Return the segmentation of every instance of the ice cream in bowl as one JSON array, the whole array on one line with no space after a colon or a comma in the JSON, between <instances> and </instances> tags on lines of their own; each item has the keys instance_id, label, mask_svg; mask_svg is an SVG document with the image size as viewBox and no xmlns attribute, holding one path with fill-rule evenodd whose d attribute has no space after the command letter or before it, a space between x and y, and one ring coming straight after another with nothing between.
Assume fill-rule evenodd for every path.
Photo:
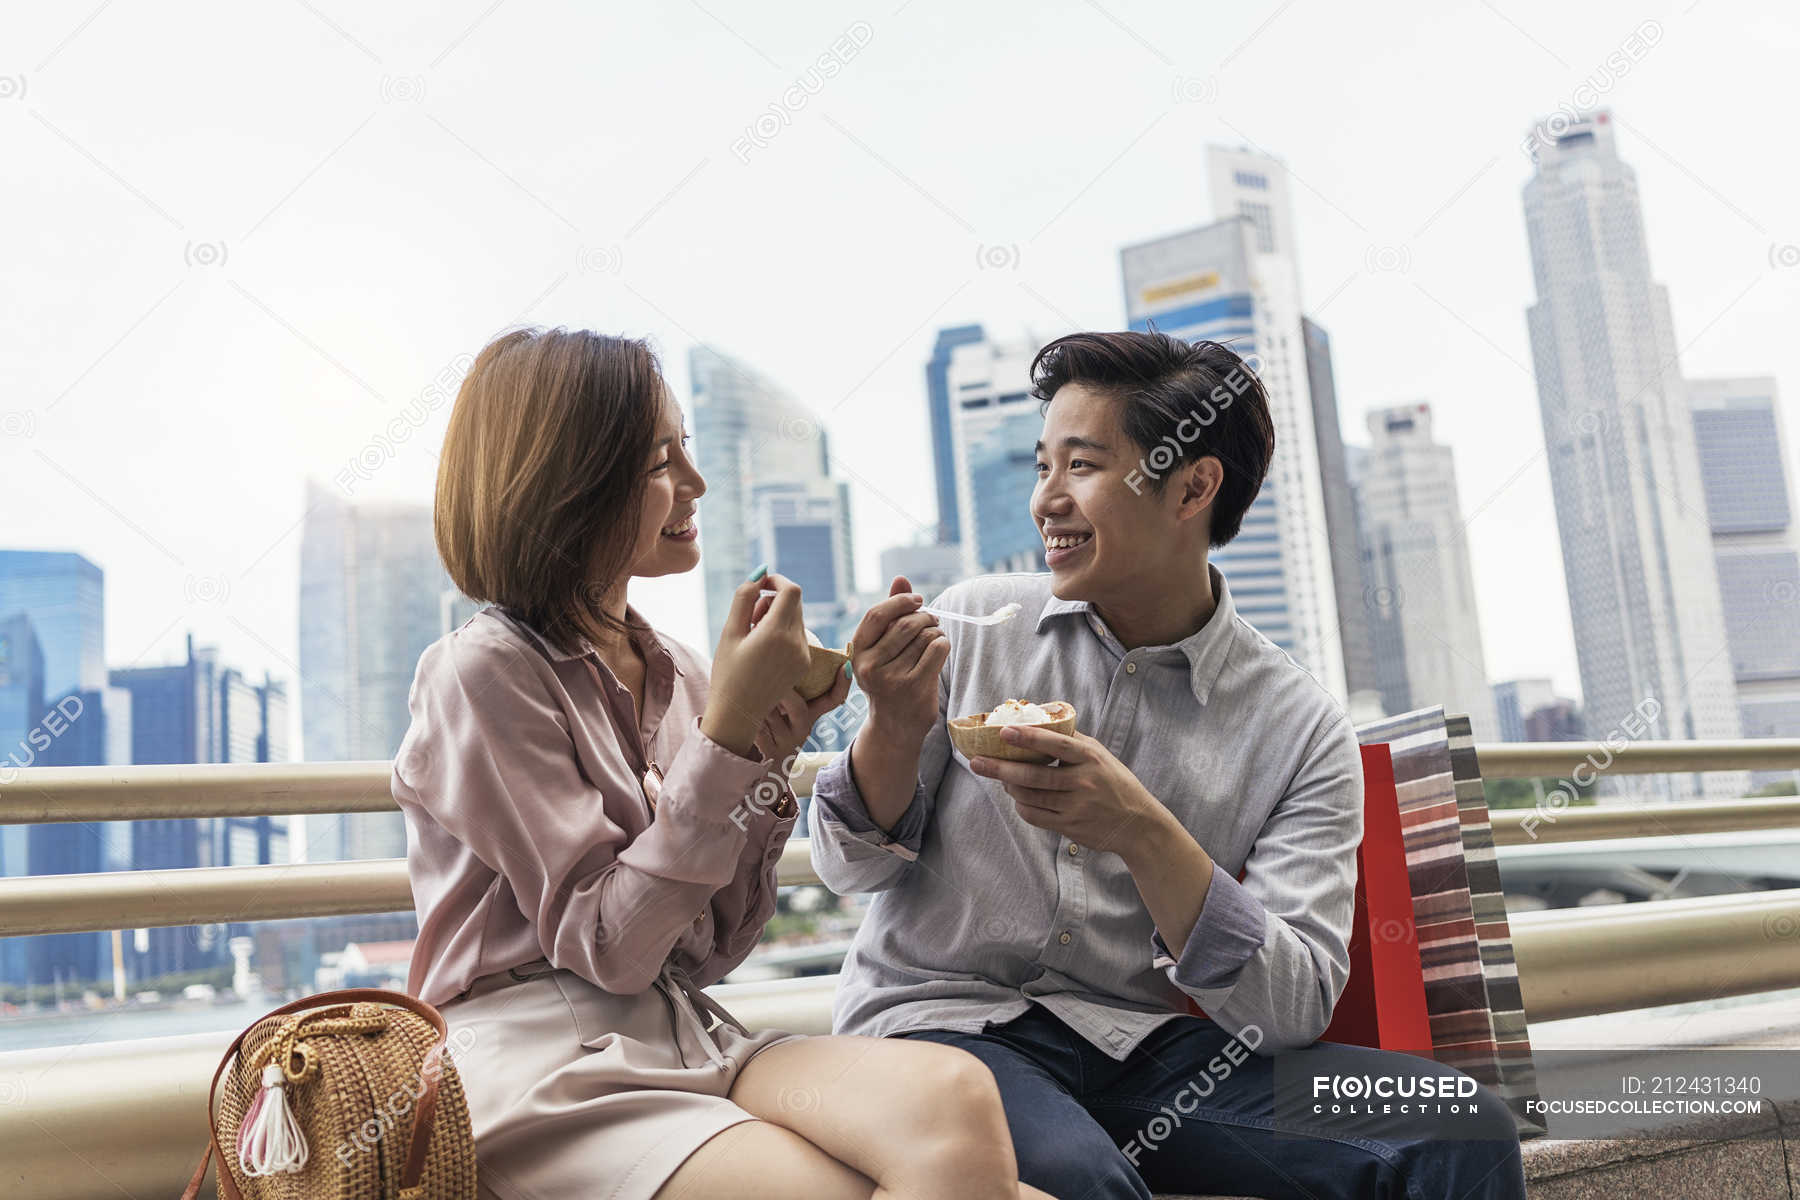
<instances>
[{"instance_id":1,"label":"ice cream in bowl","mask_svg":"<svg viewBox=\"0 0 1800 1200\"><path fill-rule=\"evenodd\" d=\"M828 692L850 657L847 650L824 646L819 638L810 630L806 630L806 636L810 649L810 662L806 673L798 685L798 690L803 697L810 701Z\"/></svg>"},{"instance_id":2,"label":"ice cream in bowl","mask_svg":"<svg viewBox=\"0 0 1800 1200\"><path fill-rule=\"evenodd\" d=\"M1002 730L1008 725L1031 726L1066 735L1075 733L1076 711L1067 701L1051 701L1040 704L1016 699L1008 699L991 711L955 718L946 723L954 747L968 758L980 756L1032 763L1049 763L1052 757L1003 741Z\"/></svg>"}]
</instances>

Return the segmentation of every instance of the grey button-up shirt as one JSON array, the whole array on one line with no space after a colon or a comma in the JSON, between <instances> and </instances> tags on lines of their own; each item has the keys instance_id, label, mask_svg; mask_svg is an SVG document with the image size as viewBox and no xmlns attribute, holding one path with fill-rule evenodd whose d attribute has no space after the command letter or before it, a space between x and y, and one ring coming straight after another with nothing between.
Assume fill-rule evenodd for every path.
<instances>
[{"instance_id":1,"label":"grey button-up shirt","mask_svg":"<svg viewBox=\"0 0 1800 1200\"><path fill-rule=\"evenodd\" d=\"M1261 1055L1310 1044L1324 1031L1347 976L1357 848L1362 831L1360 752L1351 726L1336 701L1287 655L1238 616L1222 575L1214 566L1217 609L1202 628L1175 645L1125 650L1088 603L1055 598L1048 573L988 576L953 585L933 606L979 614L1018 600L1022 614L995 627L943 622L953 648L939 680L940 720L924 741L914 800L891 831L875 827L856 788L846 753L818 774L813 794L812 858L821 879L837 893L878 892L848 956L835 1002L835 1031L877 1036L928 1028L972 1031L1010 1020L1038 1002L1108 1055L1122 1060L1153 1028L1186 1011L1188 997L1233 1034L1256 1025ZM1175 815L1217 863L1199 920L1178 956L1165 947L1123 861L1024 822L998 782L977 776L950 743L943 719L991 710L1007 698L1069 701L1077 710L1077 729L1101 741Z\"/></svg>"}]
</instances>

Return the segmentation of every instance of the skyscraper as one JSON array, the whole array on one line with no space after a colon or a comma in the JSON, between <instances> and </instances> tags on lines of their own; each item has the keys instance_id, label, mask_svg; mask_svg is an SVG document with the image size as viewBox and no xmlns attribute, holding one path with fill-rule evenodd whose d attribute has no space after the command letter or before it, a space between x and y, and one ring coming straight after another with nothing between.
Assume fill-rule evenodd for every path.
<instances>
[{"instance_id":1,"label":"skyscraper","mask_svg":"<svg viewBox=\"0 0 1800 1200\"><path fill-rule=\"evenodd\" d=\"M1477 604L1450 448L1433 440L1430 406L1422 403L1370 412L1366 418L1371 438L1359 486L1366 576L1372 589L1369 617L1383 651L1374 664L1386 711L1397 714L1442 703L1447 712L1468 714L1477 741L1494 741L1500 733L1493 696L1486 674Z\"/></svg>"},{"instance_id":2,"label":"skyscraper","mask_svg":"<svg viewBox=\"0 0 1800 1200\"><path fill-rule=\"evenodd\" d=\"M14 685L0 684L0 770L14 766L69 766L129 762L116 755L129 731L129 709L118 693L107 687L103 619L104 576L100 568L77 553L52 551L0 550L0 640L12 643L0 656L13 662L0 673L13 676ZM54 824L0 827L0 874L47 875L129 867L129 825ZM76 933L0 941L0 979L19 984L96 978L108 934Z\"/></svg>"},{"instance_id":3,"label":"skyscraper","mask_svg":"<svg viewBox=\"0 0 1800 1200\"><path fill-rule=\"evenodd\" d=\"M308 483L308 510L302 532L300 586L300 670L304 758L309 761L384 760L394 756L409 724L408 695L420 655L441 634L443 592L452 586L436 550L430 506L395 502L349 502L317 483ZM405 821L395 812L315 818L307 822L308 861L405 856Z\"/></svg>"},{"instance_id":4,"label":"skyscraper","mask_svg":"<svg viewBox=\"0 0 1800 1200\"><path fill-rule=\"evenodd\" d=\"M806 623L827 643L843 644L836 627L851 593L852 573L844 549L848 542L844 487L827 480L791 480L758 484L751 489L751 509L748 519L748 559L764 563L801 586Z\"/></svg>"},{"instance_id":5,"label":"skyscraper","mask_svg":"<svg viewBox=\"0 0 1800 1200\"><path fill-rule=\"evenodd\" d=\"M829 486L827 441L817 419L784 389L710 347L696 346L689 352L696 464L708 487L699 509L708 628L708 648L717 644L734 591L762 559L752 560L750 547L758 487L793 484ZM850 554L847 488L835 490L843 514L840 539L834 550L849 571ZM771 571L783 570L777 561L768 561Z\"/></svg>"},{"instance_id":6,"label":"skyscraper","mask_svg":"<svg viewBox=\"0 0 1800 1200\"><path fill-rule=\"evenodd\" d=\"M1648 736L1665 739L1728 739L1740 736L1740 724L1709 527L1666 291L1652 279L1634 171L1618 158L1609 112L1585 114L1556 134L1547 123L1536 132L1536 170L1523 195L1537 297L1528 319L1589 735L1603 739L1647 701L1661 706ZM1599 791L1672 799L1739 796L1749 780L1743 771L1705 774L1603 777Z\"/></svg>"},{"instance_id":7,"label":"skyscraper","mask_svg":"<svg viewBox=\"0 0 1800 1200\"><path fill-rule=\"evenodd\" d=\"M1308 383L1312 399L1338 626L1344 659L1346 687L1355 720L1393 710L1382 707L1367 613L1367 582L1363 575L1362 533L1348 467L1348 452L1343 439L1328 332L1317 323L1303 316L1302 328Z\"/></svg>"},{"instance_id":8,"label":"skyscraper","mask_svg":"<svg viewBox=\"0 0 1800 1200\"><path fill-rule=\"evenodd\" d=\"M1268 394L1277 447L1264 484L1233 542L1213 552L1213 560L1230 581L1240 613L1341 699L1348 695L1321 447L1342 436L1317 417L1311 387L1319 358L1309 370L1287 171L1278 160L1249 151L1210 147L1207 162L1216 223L1125 248L1120 254L1129 327L1222 342L1251 362Z\"/></svg>"},{"instance_id":9,"label":"skyscraper","mask_svg":"<svg viewBox=\"0 0 1800 1200\"><path fill-rule=\"evenodd\" d=\"M106 686L106 669L103 620L104 578L100 568L76 553L27 550L0 550L0 619L19 611L29 616L43 652L45 698L52 698L77 689L97 689Z\"/></svg>"},{"instance_id":10,"label":"skyscraper","mask_svg":"<svg viewBox=\"0 0 1800 1200\"><path fill-rule=\"evenodd\" d=\"M951 403L952 438L964 575L1046 569L1042 538L1029 508L1036 481L1036 444L1044 428L1039 403L1030 393L1030 367L1038 348L1035 342L1002 343L986 340L961 344L953 351L946 378Z\"/></svg>"},{"instance_id":11,"label":"skyscraper","mask_svg":"<svg viewBox=\"0 0 1800 1200\"><path fill-rule=\"evenodd\" d=\"M982 325L973 324L939 329L932 355L926 366L926 378L938 513L936 541L940 544L954 544L960 541L961 533L953 435L952 405L948 376L950 361L956 347L987 340Z\"/></svg>"},{"instance_id":12,"label":"skyscraper","mask_svg":"<svg viewBox=\"0 0 1800 1200\"><path fill-rule=\"evenodd\" d=\"M0 739L0 777L10 778L16 769L37 764L39 749L29 734L44 712L44 655L31 619L21 611L0 616ZM0 877L30 874L29 825L0 825ZM27 952L23 939L0 939L0 982L21 983L27 976Z\"/></svg>"},{"instance_id":13,"label":"skyscraper","mask_svg":"<svg viewBox=\"0 0 1800 1200\"><path fill-rule=\"evenodd\" d=\"M1773 377L1691 379L1687 382L1744 736L1800 738L1800 526L1793 481L1787 470L1788 450ZM1796 779L1796 771L1752 772L1752 786Z\"/></svg>"},{"instance_id":14,"label":"skyscraper","mask_svg":"<svg viewBox=\"0 0 1800 1200\"><path fill-rule=\"evenodd\" d=\"M285 687L266 677L262 685L250 683L240 671L222 665L216 647L198 646L188 634L185 660L168 665L117 669L111 673L112 685L130 694L132 761L136 765L270 762L264 755L285 748ZM288 861L286 817L144 819L131 823L130 867L139 870L254 865ZM203 968L227 961L224 925L187 928L152 928L133 939L127 956L133 976L143 978Z\"/></svg>"}]
</instances>

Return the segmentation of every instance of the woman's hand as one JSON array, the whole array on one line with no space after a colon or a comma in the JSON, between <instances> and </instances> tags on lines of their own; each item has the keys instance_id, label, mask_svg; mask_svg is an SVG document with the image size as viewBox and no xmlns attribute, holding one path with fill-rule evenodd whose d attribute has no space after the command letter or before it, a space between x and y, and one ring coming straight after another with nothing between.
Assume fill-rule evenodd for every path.
<instances>
[{"instance_id":1,"label":"woman's hand","mask_svg":"<svg viewBox=\"0 0 1800 1200\"><path fill-rule=\"evenodd\" d=\"M797 690L790 691L770 712L756 738L755 747L771 760L785 762L800 749L819 719L843 703L849 692L851 681L841 670L831 688L810 702L804 699Z\"/></svg>"},{"instance_id":2,"label":"woman's hand","mask_svg":"<svg viewBox=\"0 0 1800 1200\"><path fill-rule=\"evenodd\" d=\"M720 745L746 757L755 749L755 739L778 702L795 689L811 661L801 617L801 590L797 584L775 573L758 579L747 581L737 587L713 660L708 699L701 720L701 732ZM752 621L759 597L770 590L774 596L761 619Z\"/></svg>"}]
</instances>

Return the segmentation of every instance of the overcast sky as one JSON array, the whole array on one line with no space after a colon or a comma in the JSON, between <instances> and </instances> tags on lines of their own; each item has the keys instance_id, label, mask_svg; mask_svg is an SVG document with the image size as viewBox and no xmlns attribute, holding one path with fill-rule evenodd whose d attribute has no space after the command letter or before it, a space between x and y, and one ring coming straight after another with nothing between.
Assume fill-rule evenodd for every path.
<instances>
[{"instance_id":1,"label":"overcast sky","mask_svg":"<svg viewBox=\"0 0 1800 1200\"><path fill-rule=\"evenodd\" d=\"M1789 432L1800 431L1800 236L1790 135L1800 24L1792 3L1567 4L1521 0L1415 5L1092 3L548 4L509 0L406 7L333 1L146 5L106 1L96 7L10 4L0 34L0 271L0 545L79 550L107 571L107 660L117 666L174 660L189 629L244 667L297 676L297 571L304 478L331 478L366 451L357 494L429 499L447 407L419 397L448 366L512 323L566 324L652 337L685 399L687 347L705 340L782 383L822 415L853 491L861 587L878 587L876 555L931 524L931 467L921 368L938 326L978 320L1007 338L1123 325L1118 247L1209 220L1203 146L1247 143L1282 157L1294 175L1303 295L1332 336L1345 432L1361 442L1368 409L1426 399L1456 456L1491 679L1548 674L1571 695L1579 687L1523 311L1534 297L1520 200L1528 126L1593 89L1616 114L1621 152L1640 174L1654 274L1669 286L1685 372L1778 376ZM633 592L664 629L706 651L699 572ZM426 417L391 453L373 440L398 414ZM837 53L817 95L787 92L812 63Z\"/></svg>"}]
</instances>

